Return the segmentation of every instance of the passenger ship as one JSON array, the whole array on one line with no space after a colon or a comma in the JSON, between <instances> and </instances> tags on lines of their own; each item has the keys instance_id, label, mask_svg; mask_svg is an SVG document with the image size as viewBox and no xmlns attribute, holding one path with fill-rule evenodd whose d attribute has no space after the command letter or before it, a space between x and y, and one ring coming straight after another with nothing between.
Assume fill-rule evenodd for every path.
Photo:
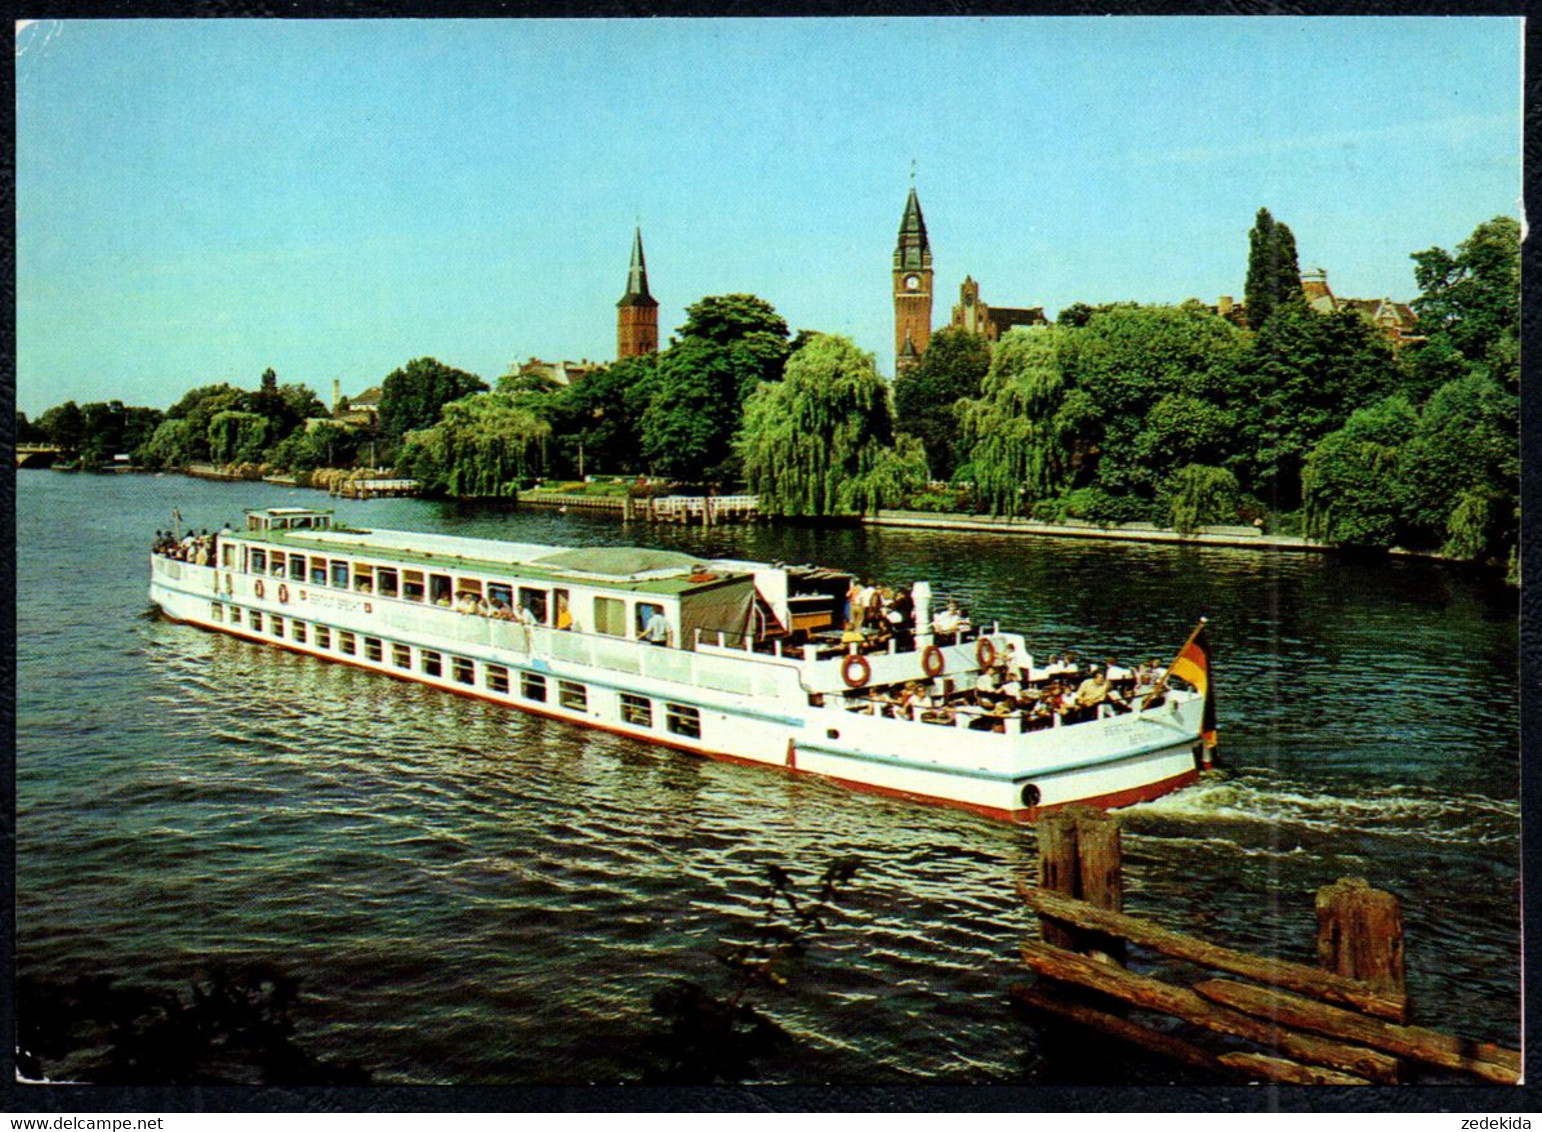
<instances>
[{"instance_id":1,"label":"passenger ship","mask_svg":"<svg viewBox=\"0 0 1542 1132\"><path fill-rule=\"evenodd\" d=\"M838 640L851 575L832 570L702 558L676 552L625 547L565 548L422 533L346 528L324 510L274 508L247 513L246 530L221 532L206 566L152 554L150 597L170 619L417 681L511 707L707 756L819 775L862 790L961 807L997 818L1028 821L1071 802L1116 807L1155 798L1190 783L1209 763L1209 680L1204 660L1172 668L1196 687L1164 686L1123 713L1034 729L1022 714L984 720L967 709L893 718L874 700L885 690L921 681L943 700L967 688L1011 646L1019 659L1029 655L1022 636L975 628L950 638L932 634L927 584L916 586L915 627L868 654ZM477 604L521 611L518 620L466 611ZM658 613L668 626L663 647L645 638Z\"/></svg>"}]
</instances>

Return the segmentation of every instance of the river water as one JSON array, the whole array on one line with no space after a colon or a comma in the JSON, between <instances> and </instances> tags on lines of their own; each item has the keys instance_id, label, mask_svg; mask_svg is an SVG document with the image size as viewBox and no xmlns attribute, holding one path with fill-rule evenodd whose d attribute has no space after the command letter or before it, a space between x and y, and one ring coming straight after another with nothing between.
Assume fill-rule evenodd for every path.
<instances>
[{"instance_id":1,"label":"river water","mask_svg":"<svg viewBox=\"0 0 1542 1132\"><path fill-rule=\"evenodd\" d=\"M1035 874L1035 833L962 813L857 794L809 778L707 761L167 622L149 614L147 546L174 506L195 526L240 525L244 507L325 505L324 495L269 485L21 471L18 478L17 936L20 973L41 981L104 972L132 985L183 987L218 963L269 961L301 980L296 1042L318 1056L361 1063L381 1082L604 1083L639 1080L661 1026L649 998L678 980L725 988L717 941L753 929L765 912L767 865L780 865L806 895L827 863L849 855L862 861L786 989L750 999L790 1034L790 1044L754 1063L752 1081L1047 1083L1081 1080L1037 1025L1010 1010L1006 988L1026 974L1013 956L1030 923L1012 888ZM1414 561L1359 563L1312 555L865 528L632 526L586 517L384 499L339 507L352 524L580 545L635 542L740 558L822 563L901 583L924 577L1027 636L1039 655L1064 649L1128 660L1170 655L1200 614L1210 617L1225 769L1215 780L1123 812L1127 909L1234 946L1313 961L1315 888L1358 875L1401 898L1414 1019L1514 1047L1519 1031L1518 631L1513 593L1445 565ZM1164 1081L1167 1070L1105 1050L1097 1080Z\"/></svg>"}]
</instances>

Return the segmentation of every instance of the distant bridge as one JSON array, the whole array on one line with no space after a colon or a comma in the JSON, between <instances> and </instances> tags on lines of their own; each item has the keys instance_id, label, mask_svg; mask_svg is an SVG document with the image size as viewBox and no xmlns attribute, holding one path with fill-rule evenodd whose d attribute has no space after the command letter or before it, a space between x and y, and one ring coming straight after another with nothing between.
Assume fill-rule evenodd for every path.
<instances>
[{"instance_id":1,"label":"distant bridge","mask_svg":"<svg viewBox=\"0 0 1542 1132\"><path fill-rule=\"evenodd\" d=\"M66 450L53 445L19 444L15 447L16 468L46 468L52 466L59 457L66 455Z\"/></svg>"}]
</instances>

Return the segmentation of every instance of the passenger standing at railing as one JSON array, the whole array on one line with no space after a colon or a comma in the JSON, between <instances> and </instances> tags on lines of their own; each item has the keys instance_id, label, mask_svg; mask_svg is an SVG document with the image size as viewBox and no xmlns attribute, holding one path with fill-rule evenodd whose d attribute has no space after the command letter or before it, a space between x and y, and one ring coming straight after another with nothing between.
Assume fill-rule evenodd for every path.
<instances>
[{"instance_id":1,"label":"passenger standing at railing","mask_svg":"<svg viewBox=\"0 0 1542 1132\"><path fill-rule=\"evenodd\" d=\"M666 647L670 644L671 636L668 622L662 610L656 608L649 618L641 639L650 644L662 647Z\"/></svg>"}]
</instances>

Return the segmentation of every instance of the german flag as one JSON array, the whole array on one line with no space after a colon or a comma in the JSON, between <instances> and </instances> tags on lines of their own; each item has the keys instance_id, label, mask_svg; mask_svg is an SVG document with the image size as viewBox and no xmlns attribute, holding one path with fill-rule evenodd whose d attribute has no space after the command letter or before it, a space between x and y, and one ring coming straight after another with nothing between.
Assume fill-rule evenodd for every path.
<instances>
[{"instance_id":1,"label":"german flag","mask_svg":"<svg viewBox=\"0 0 1542 1132\"><path fill-rule=\"evenodd\" d=\"M1213 748L1217 744L1215 698L1209 671L1209 650L1206 640L1206 622L1202 619L1200 624L1180 651L1169 668L1168 676L1182 679L1195 687L1204 697L1204 706L1201 730L1201 736L1207 748Z\"/></svg>"}]
</instances>

